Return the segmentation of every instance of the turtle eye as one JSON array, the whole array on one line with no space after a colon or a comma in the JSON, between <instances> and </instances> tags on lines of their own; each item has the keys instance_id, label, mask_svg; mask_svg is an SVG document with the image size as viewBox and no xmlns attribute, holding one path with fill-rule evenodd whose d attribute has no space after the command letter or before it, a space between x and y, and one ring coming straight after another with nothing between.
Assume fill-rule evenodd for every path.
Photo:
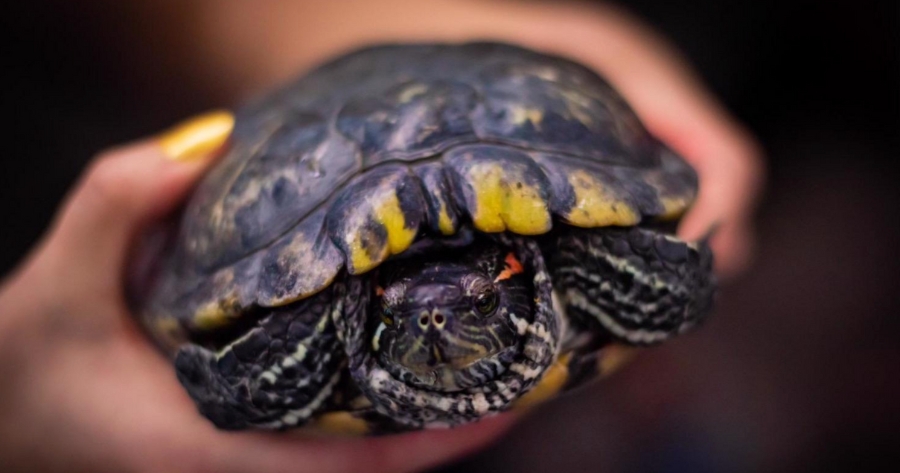
<instances>
[{"instance_id":1,"label":"turtle eye","mask_svg":"<svg viewBox=\"0 0 900 473\"><path fill-rule=\"evenodd\" d=\"M488 291L478 295L475 300L475 307L480 313L486 315L494 311L497 306L498 297L495 291Z\"/></svg>"}]
</instances>

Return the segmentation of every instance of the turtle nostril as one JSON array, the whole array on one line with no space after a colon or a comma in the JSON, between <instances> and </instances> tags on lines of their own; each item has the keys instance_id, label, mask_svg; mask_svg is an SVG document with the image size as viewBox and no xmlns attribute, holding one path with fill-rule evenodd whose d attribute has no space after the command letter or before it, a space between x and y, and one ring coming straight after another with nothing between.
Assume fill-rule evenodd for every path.
<instances>
[{"instance_id":1,"label":"turtle nostril","mask_svg":"<svg viewBox=\"0 0 900 473\"><path fill-rule=\"evenodd\" d=\"M442 325L445 321L445 320L444 316L440 314L436 314L434 317L434 323L437 325Z\"/></svg>"},{"instance_id":2,"label":"turtle nostril","mask_svg":"<svg viewBox=\"0 0 900 473\"><path fill-rule=\"evenodd\" d=\"M420 327L425 328L428 324L428 319L427 315L422 315L419 319L418 324L419 322Z\"/></svg>"}]
</instances>

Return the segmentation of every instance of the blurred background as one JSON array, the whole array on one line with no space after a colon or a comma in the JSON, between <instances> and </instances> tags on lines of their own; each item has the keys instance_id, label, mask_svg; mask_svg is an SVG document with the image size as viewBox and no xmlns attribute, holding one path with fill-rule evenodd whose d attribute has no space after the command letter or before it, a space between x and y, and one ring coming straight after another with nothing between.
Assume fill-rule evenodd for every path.
<instances>
[{"instance_id":1,"label":"blurred background","mask_svg":"<svg viewBox=\"0 0 900 473\"><path fill-rule=\"evenodd\" d=\"M703 330L643 354L611 378L540 409L494 447L439 471L692 472L745 471L896 471L900 462L900 201L894 164L900 156L900 7L896 2L718 1L638 0L618 2L671 39L728 108L760 138L769 159L769 183L759 217L759 253L752 271L723 287L717 315ZM56 206L89 158L103 148L155 132L184 117L213 107L234 105L276 79L255 63L238 67L240 32L220 50L198 45L195 37L214 27L206 18L210 2L8 1L0 30L5 48L0 84L5 113L0 170L0 275L8 272L45 228Z\"/></svg>"}]
</instances>

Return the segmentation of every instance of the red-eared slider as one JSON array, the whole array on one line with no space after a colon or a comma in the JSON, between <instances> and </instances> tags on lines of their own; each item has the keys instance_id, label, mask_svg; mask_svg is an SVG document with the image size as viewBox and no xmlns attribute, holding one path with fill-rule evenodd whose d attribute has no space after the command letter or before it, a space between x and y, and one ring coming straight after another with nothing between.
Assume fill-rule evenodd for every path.
<instances>
[{"instance_id":1,"label":"red-eared slider","mask_svg":"<svg viewBox=\"0 0 900 473\"><path fill-rule=\"evenodd\" d=\"M220 161L202 181L185 209L177 235L139 311L146 327L173 355L178 377L204 415L221 428L285 428L340 419L348 426L371 432L460 425L522 404L530 390L544 397L596 376L609 346L657 344L701 322L709 311L714 290L710 251L704 242L687 243L672 236L676 224L696 196L698 181L692 167L650 135L620 96L595 73L572 61L507 45L480 43L460 45L388 45L357 51L327 64L237 113L235 127Z\"/></svg>"}]
</instances>

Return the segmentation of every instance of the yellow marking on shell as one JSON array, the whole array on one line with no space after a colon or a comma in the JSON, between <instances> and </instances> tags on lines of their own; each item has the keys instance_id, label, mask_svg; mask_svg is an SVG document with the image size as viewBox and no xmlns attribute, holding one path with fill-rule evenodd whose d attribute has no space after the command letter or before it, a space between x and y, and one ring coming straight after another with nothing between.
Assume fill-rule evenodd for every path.
<instances>
[{"instance_id":1,"label":"yellow marking on shell","mask_svg":"<svg viewBox=\"0 0 900 473\"><path fill-rule=\"evenodd\" d=\"M148 327L156 340L167 352L173 353L186 339L185 333L177 319L170 316L162 315L156 315L144 320L144 324Z\"/></svg>"},{"instance_id":2,"label":"yellow marking on shell","mask_svg":"<svg viewBox=\"0 0 900 473\"><path fill-rule=\"evenodd\" d=\"M615 343L603 348L598 358L597 367L599 373L599 377L603 378L615 372L638 354L639 349L619 343Z\"/></svg>"},{"instance_id":3,"label":"yellow marking on shell","mask_svg":"<svg viewBox=\"0 0 900 473\"><path fill-rule=\"evenodd\" d=\"M663 221L671 221L676 220L682 216L689 206L688 198L680 197L660 197L660 202L663 207L663 211L657 218Z\"/></svg>"},{"instance_id":4,"label":"yellow marking on shell","mask_svg":"<svg viewBox=\"0 0 900 473\"><path fill-rule=\"evenodd\" d=\"M240 301L235 284L235 277L234 268L228 268L219 271L212 276L212 299L195 309L192 322L195 327L202 330L217 328L227 324L240 313Z\"/></svg>"},{"instance_id":5,"label":"yellow marking on shell","mask_svg":"<svg viewBox=\"0 0 900 473\"><path fill-rule=\"evenodd\" d=\"M626 202L619 200L606 189L603 184L585 171L578 170L570 174L569 181L575 195L575 203L566 218L569 223L581 227L590 228L608 226L631 226L640 222L640 215Z\"/></svg>"},{"instance_id":6,"label":"yellow marking on shell","mask_svg":"<svg viewBox=\"0 0 900 473\"><path fill-rule=\"evenodd\" d=\"M503 200L503 191L501 183L503 170L499 166L493 165L481 165L471 169L469 173L476 199L476 208L473 216L473 224L480 230L487 232L500 232L506 229L501 215Z\"/></svg>"},{"instance_id":7,"label":"yellow marking on shell","mask_svg":"<svg viewBox=\"0 0 900 473\"><path fill-rule=\"evenodd\" d=\"M166 316L158 316L151 319L151 326L154 333L163 334L175 333L181 331L180 325L176 319Z\"/></svg>"},{"instance_id":8,"label":"yellow marking on shell","mask_svg":"<svg viewBox=\"0 0 900 473\"><path fill-rule=\"evenodd\" d=\"M203 330L215 329L224 326L232 320L237 311L238 302L236 296L232 296L221 300L206 303L195 311L193 319L193 325L197 328Z\"/></svg>"},{"instance_id":9,"label":"yellow marking on shell","mask_svg":"<svg viewBox=\"0 0 900 473\"><path fill-rule=\"evenodd\" d=\"M364 244L365 236L374 240L374 235L362 235L365 230L365 225L358 225L350 245L351 250L352 274L362 274L372 269L389 256L398 254L407 249L413 242L417 233L417 228L407 228L407 223L398 198L394 190L383 194L379 202L372 202L373 218L385 228L387 235L387 245L381 248L367 248ZM371 254L371 250L375 250L378 254Z\"/></svg>"},{"instance_id":10,"label":"yellow marking on shell","mask_svg":"<svg viewBox=\"0 0 900 473\"><path fill-rule=\"evenodd\" d=\"M359 418L354 416L348 412L329 412L321 415L315 419L306 427L318 433L361 436L369 433L369 427L365 420Z\"/></svg>"},{"instance_id":11,"label":"yellow marking on shell","mask_svg":"<svg viewBox=\"0 0 900 473\"><path fill-rule=\"evenodd\" d=\"M176 125L159 135L158 141L165 155L173 161L187 161L198 159L219 148L226 141L234 126L234 117L232 113L222 110L217 110L194 117Z\"/></svg>"},{"instance_id":12,"label":"yellow marking on shell","mask_svg":"<svg viewBox=\"0 0 900 473\"><path fill-rule=\"evenodd\" d=\"M413 242L417 233L417 229L408 227L396 193L391 192L388 197L379 208L375 208L375 214L376 220L382 224L387 231L387 235L389 248L391 254L398 254L408 248Z\"/></svg>"},{"instance_id":13,"label":"yellow marking on shell","mask_svg":"<svg viewBox=\"0 0 900 473\"><path fill-rule=\"evenodd\" d=\"M539 126L543 119L544 114L542 110L533 108L521 107L514 107L510 109L510 120L513 124L522 125L526 122L531 122L534 126Z\"/></svg>"},{"instance_id":14,"label":"yellow marking on shell","mask_svg":"<svg viewBox=\"0 0 900 473\"><path fill-rule=\"evenodd\" d=\"M473 225L479 230L492 233L508 230L521 235L533 235L547 233L552 225L549 209L538 188L521 181L508 183L506 177L509 172L496 163L481 163L473 166L468 172L469 182L472 184L476 200L476 208L472 217Z\"/></svg>"},{"instance_id":15,"label":"yellow marking on shell","mask_svg":"<svg viewBox=\"0 0 900 473\"><path fill-rule=\"evenodd\" d=\"M546 370L542 378L534 388L515 400L512 407L515 409L529 409L551 398L559 393L569 378L569 373L568 366L571 355L567 353L560 356L558 360Z\"/></svg>"},{"instance_id":16,"label":"yellow marking on shell","mask_svg":"<svg viewBox=\"0 0 900 473\"><path fill-rule=\"evenodd\" d=\"M453 235L456 229L450 216L447 207L447 205L443 197L444 196L440 196L440 209L438 219L438 227L442 234L447 235Z\"/></svg>"},{"instance_id":17,"label":"yellow marking on shell","mask_svg":"<svg viewBox=\"0 0 900 473\"><path fill-rule=\"evenodd\" d=\"M293 291L280 297L273 298L259 299L258 303L272 307L280 307L315 295L330 285L338 274L338 270L325 267L320 259L321 251L316 251L317 247L314 238L310 235L301 232L294 235L291 240L278 251L277 262L278 266L285 275L293 273L298 275ZM331 247L330 251L339 252L336 248Z\"/></svg>"},{"instance_id":18,"label":"yellow marking on shell","mask_svg":"<svg viewBox=\"0 0 900 473\"><path fill-rule=\"evenodd\" d=\"M362 274L372 269L377 265L379 261L370 257L368 252L362 245L361 237L358 233L351 242L350 249L351 252L350 259L352 263L352 268L348 268L351 274Z\"/></svg>"},{"instance_id":19,"label":"yellow marking on shell","mask_svg":"<svg viewBox=\"0 0 900 473\"><path fill-rule=\"evenodd\" d=\"M351 274L362 274L376 267L381 261L387 257L388 247L374 248L368 247L364 244L366 239L374 240L375 235L369 234L365 226L360 225L353 231L349 247L350 251L350 261L351 265L347 268ZM374 255L370 254L370 250L376 250L377 254Z\"/></svg>"}]
</instances>

